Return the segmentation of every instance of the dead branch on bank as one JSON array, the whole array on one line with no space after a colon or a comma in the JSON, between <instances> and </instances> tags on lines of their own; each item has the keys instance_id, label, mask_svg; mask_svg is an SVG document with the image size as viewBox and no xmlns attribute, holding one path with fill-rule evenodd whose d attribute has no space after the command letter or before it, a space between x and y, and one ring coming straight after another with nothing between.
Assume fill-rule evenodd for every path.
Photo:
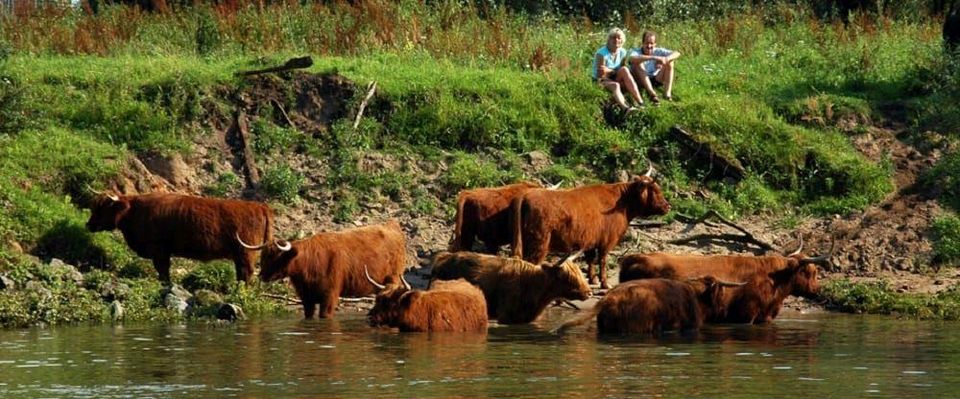
<instances>
[{"instance_id":1,"label":"dead branch on bank","mask_svg":"<svg viewBox=\"0 0 960 399\"><path fill-rule=\"evenodd\" d=\"M700 217L691 221L685 231L689 231L697 224L704 224L711 225L706 220L712 217L716 219L721 223L735 229L742 234L696 234L691 236L679 238L667 241L668 244L683 245L697 241L706 240L735 242L749 245L752 244L766 251L776 251L776 248L771 244L757 238L750 232L744 228L723 217L714 210L710 210Z\"/></svg>"}]
</instances>

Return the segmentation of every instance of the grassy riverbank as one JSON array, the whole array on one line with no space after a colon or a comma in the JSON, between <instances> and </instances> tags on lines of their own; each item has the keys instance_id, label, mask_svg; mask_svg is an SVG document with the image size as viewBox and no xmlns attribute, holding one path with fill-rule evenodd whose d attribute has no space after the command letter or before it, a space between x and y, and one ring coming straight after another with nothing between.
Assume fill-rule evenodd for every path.
<instances>
[{"instance_id":1,"label":"grassy riverbank","mask_svg":"<svg viewBox=\"0 0 960 399\"><path fill-rule=\"evenodd\" d=\"M98 16L49 11L31 16L0 18L0 166L0 239L0 274L10 277L18 288L0 290L0 325L21 325L107 319L109 302L116 299L128 304L127 319L165 319L169 317L151 264L129 251L119 234L90 234L83 229L90 186L101 190L129 177L129 159L182 157L191 171L198 192L236 198L244 189L242 173L230 167L230 157L211 145L237 108L250 109L257 159L264 181L259 192L294 226L305 208L332 217L335 223L353 222L371 208L396 206L410 220L430 216L451 220L453 195L460 189L501 184L524 178L580 184L613 180L623 171L643 171L649 158L656 162L669 200L680 213L697 214L712 208L731 218L765 214L789 224L801 218L854 212L878 203L894 191L892 160L866 158L852 143L874 125L912 126L907 142L947 148L957 140L958 119L947 104L958 96L955 75L941 52L939 22L864 17L847 26L817 20L801 8L773 7L734 17L656 25L661 45L681 51L677 95L681 100L628 117L606 106L608 96L586 79L591 54L602 44L607 27L551 18L532 20L506 11L482 18L472 9L423 7L405 2L355 9L345 6L203 9L182 13L150 14L120 7L106 9ZM315 58L310 74L338 74L355 86L341 97L344 112L325 119L306 134L282 112L298 109L298 74L260 80L237 78L233 72L280 64L304 53ZM289 294L283 287L233 284L232 264L176 260L174 279L195 291L205 287L246 308L248 315L281 309L262 294ZM744 178L732 179L690 153L670 133L678 124L719 155L744 166ZM956 156L947 154L942 165L928 173L925 184L942 186L945 194L958 192ZM955 215L944 213L938 263L957 263ZM84 271L84 282L58 277L44 271L53 257ZM251 96L270 85L277 105L243 103L238 94ZM352 119L372 80L378 89L355 130ZM371 154L387 159L409 160L410 167L365 168ZM130 291L124 298L103 294L106 282L126 284ZM523 154L544 152L551 165L532 169ZM643 27L628 22L628 45L636 42Z\"/></svg>"}]
</instances>

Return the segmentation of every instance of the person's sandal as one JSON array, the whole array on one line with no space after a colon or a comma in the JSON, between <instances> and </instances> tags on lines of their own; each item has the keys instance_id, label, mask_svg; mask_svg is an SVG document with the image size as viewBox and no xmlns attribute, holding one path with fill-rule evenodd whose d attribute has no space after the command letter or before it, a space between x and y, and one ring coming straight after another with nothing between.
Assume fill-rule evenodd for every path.
<instances>
[{"instance_id":1,"label":"person's sandal","mask_svg":"<svg viewBox=\"0 0 960 399\"><path fill-rule=\"evenodd\" d=\"M660 104L660 100L658 96L652 96L650 100L654 106L659 106Z\"/></svg>"},{"instance_id":2,"label":"person's sandal","mask_svg":"<svg viewBox=\"0 0 960 399\"><path fill-rule=\"evenodd\" d=\"M639 111L640 110L636 107L628 107L630 108L626 109L626 114L628 115L637 111Z\"/></svg>"},{"instance_id":3,"label":"person's sandal","mask_svg":"<svg viewBox=\"0 0 960 399\"><path fill-rule=\"evenodd\" d=\"M665 101L669 102L673 102L674 100L675 99L671 96L666 96L664 97Z\"/></svg>"}]
</instances>

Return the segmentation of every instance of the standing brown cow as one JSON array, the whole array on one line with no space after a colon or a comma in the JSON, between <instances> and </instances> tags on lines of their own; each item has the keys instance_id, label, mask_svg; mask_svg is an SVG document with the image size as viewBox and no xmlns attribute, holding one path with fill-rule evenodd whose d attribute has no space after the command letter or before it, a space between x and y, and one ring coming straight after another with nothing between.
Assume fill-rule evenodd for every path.
<instances>
[{"instance_id":1,"label":"standing brown cow","mask_svg":"<svg viewBox=\"0 0 960 399\"><path fill-rule=\"evenodd\" d=\"M596 316L598 333L605 334L633 334L658 333L668 330L698 330L707 319L722 317L723 309L722 302L723 288L727 286L739 286L743 284L719 281L710 275L696 279L682 281L667 279L653 279L637 280L619 284L608 292L586 315L565 324L557 330L563 330L582 323Z\"/></svg>"},{"instance_id":2,"label":"standing brown cow","mask_svg":"<svg viewBox=\"0 0 960 399\"><path fill-rule=\"evenodd\" d=\"M509 211L512 200L530 189L542 187L538 183L523 182L492 188L480 188L461 191L458 196L456 218L454 235L449 250L453 252L460 251L471 251L475 239L483 242L487 253L496 254L502 245L513 243L513 230L510 224L511 215Z\"/></svg>"},{"instance_id":3,"label":"standing brown cow","mask_svg":"<svg viewBox=\"0 0 960 399\"><path fill-rule=\"evenodd\" d=\"M553 300L560 298L575 300L586 300L591 294L591 290L577 266L572 263L579 253L560 260L555 265L545 264L537 266L519 259L494 256L469 252L441 252L434 257L431 274L432 280L453 280L462 278L480 287L486 299L489 316L504 324L519 324L533 322Z\"/></svg>"},{"instance_id":4,"label":"standing brown cow","mask_svg":"<svg viewBox=\"0 0 960 399\"><path fill-rule=\"evenodd\" d=\"M401 275L401 284L382 285L367 276L369 283L379 290L374 306L368 313L368 321L373 327L382 326L394 327L404 332L485 332L488 324L486 303L482 293L478 288L462 279L436 282L428 291L412 290Z\"/></svg>"},{"instance_id":5,"label":"standing brown cow","mask_svg":"<svg viewBox=\"0 0 960 399\"><path fill-rule=\"evenodd\" d=\"M627 230L628 224L633 218L667 214L671 207L664 197L659 186L651 176L652 168L644 175L635 177L628 182L587 186L566 190L551 191L539 189L530 190L513 201L512 208L514 215L514 232L513 255L536 264L541 263L550 251L562 252L585 251L590 255L587 260L590 284L596 281L593 265L599 263L601 288L608 288L606 277L606 267L607 255L618 243Z\"/></svg>"},{"instance_id":6,"label":"standing brown cow","mask_svg":"<svg viewBox=\"0 0 960 399\"><path fill-rule=\"evenodd\" d=\"M318 304L320 308L319 317L326 318L333 314L339 302L339 297L359 297L374 294L375 290L365 279L364 266L368 265L371 273L375 278L388 284L398 281L406 265L405 237L396 219L385 223L335 232L320 233L309 238L292 242L282 241L263 250L260 277L261 281L268 282L289 277L303 304L304 318L312 319ZM253 250L265 247L267 243L256 245L242 244Z\"/></svg>"},{"instance_id":7,"label":"standing brown cow","mask_svg":"<svg viewBox=\"0 0 960 399\"><path fill-rule=\"evenodd\" d=\"M90 232L108 231L119 229L132 250L142 257L151 259L162 281L169 282L170 258L176 256L204 261L216 259L231 259L235 262L236 278L241 281L250 281L258 253L245 250L234 238L238 236L257 241L272 241L273 212L266 204L255 202L206 198L166 193L155 193L142 195L103 195L93 200L91 214L86 226Z\"/></svg>"}]
</instances>

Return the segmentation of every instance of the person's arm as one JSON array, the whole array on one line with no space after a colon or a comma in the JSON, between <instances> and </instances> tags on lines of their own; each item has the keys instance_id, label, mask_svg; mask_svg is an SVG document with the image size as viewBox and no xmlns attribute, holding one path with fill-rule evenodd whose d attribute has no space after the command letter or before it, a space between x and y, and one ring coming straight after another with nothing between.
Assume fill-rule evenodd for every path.
<instances>
[{"instance_id":1,"label":"person's arm","mask_svg":"<svg viewBox=\"0 0 960 399\"><path fill-rule=\"evenodd\" d=\"M676 59L680 57L681 53L678 51L673 51L668 55L664 57L663 56L663 64L671 62Z\"/></svg>"},{"instance_id":2,"label":"person's arm","mask_svg":"<svg viewBox=\"0 0 960 399\"><path fill-rule=\"evenodd\" d=\"M601 80L607 76L613 70L606 66L602 54L595 54L597 69L597 76L598 80Z\"/></svg>"}]
</instances>

